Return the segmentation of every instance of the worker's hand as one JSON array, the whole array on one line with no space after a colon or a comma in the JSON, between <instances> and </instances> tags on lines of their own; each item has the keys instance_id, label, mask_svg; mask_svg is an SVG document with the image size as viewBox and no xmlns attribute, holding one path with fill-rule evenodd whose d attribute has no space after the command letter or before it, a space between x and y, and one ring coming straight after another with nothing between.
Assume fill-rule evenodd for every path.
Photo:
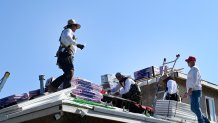
<instances>
[{"instance_id":1,"label":"worker's hand","mask_svg":"<svg viewBox=\"0 0 218 123\"><path fill-rule=\"evenodd\" d=\"M118 92L114 93L114 96L120 96L120 94L121 93Z\"/></svg>"},{"instance_id":2,"label":"worker's hand","mask_svg":"<svg viewBox=\"0 0 218 123\"><path fill-rule=\"evenodd\" d=\"M185 93L182 97L182 99L184 99L188 97L189 96L188 93Z\"/></svg>"},{"instance_id":3,"label":"worker's hand","mask_svg":"<svg viewBox=\"0 0 218 123\"><path fill-rule=\"evenodd\" d=\"M85 46L82 44L77 44L78 45L76 46L82 50Z\"/></svg>"},{"instance_id":4,"label":"worker's hand","mask_svg":"<svg viewBox=\"0 0 218 123\"><path fill-rule=\"evenodd\" d=\"M111 92L111 90L109 90L108 89L107 94L110 94Z\"/></svg>"}]
</instances>

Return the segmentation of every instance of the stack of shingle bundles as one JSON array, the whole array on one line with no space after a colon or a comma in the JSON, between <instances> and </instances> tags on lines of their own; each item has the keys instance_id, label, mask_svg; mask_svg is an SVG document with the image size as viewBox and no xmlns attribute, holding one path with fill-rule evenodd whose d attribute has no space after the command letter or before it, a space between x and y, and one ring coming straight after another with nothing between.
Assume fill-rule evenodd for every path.
<instances>
[{"instance_id":1,"label":"stack of shingle bundles","mask_svg":"<svg viewBox=\"0 0 218 123\"><path fill-rule=\"evenodd\" d=\"M89 81L82 79L74 79L71 84L74 88L73 87L71 95L78 97L78 98L90 101L97 102L101 102L101 100L103 97L102 93L101 95L102 87L93 83L92 83Z\"/></svg>"},{"instance_id":2,"label":"stack of shingle bundles","mask_svg":"<svg viewBox=\"0 0 218 123\"><path fill-rule=\"evenodd\" d=\"M28 100L29 98L28 94L26 93L22 93L24 94L19 94L13 95L0 99L0 109L14 105L25 100Z\"/></svg>"},{"instance_id":3,"label":"stack of shingle bundles","mask_svg":"<svg viewBox=\"0 0 218 123\"><path fill-rule=\"evenodd\" d=\"M139 70L135 72L134 73L135 80L146 79L148 79L155 76L154 69L154 68L152 65L151 67L145 68L141 70Z\"/></svg>"},{"instance_id":4,"label":"stack of shingle bundles","mask_svg":"<svg viewBox=\"0 0 218 123\"><path fill-rule=\"evenodd\" d=\"M40 89L35 90L29 91L29 99L33 99L38 96L40 96Z\"/></svg>"},{"instance_id":5,"label":"stack of shingle bundles","mask_svg":"<svg viewBox=\"0 0 218 123\"><path fill-rule=\"evenodd\" d=\"M166 118L178 121L180 121L194 123L196 120L196 116L190 109L190 105L188 104L183 103L171 100L157 100L155 108L155 117Z\"/></svg>"}]
</instances>

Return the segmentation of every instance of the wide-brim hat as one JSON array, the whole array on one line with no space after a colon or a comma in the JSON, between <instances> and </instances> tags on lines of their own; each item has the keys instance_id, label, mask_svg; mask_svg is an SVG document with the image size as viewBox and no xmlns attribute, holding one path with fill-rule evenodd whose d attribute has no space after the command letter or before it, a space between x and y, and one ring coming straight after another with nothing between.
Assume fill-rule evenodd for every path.
<instances>
[{"instance_id":1,"label":"wide-brim hat","mask_svg":"<svg viewBox=\"0 0 218 123\"><path fill-rule=\"evenodd\" d=\"M81 27L82 26L73 19L69 19L66 26L65 25L65 29L68 25L76 25L77 29L80 29Z\"/></svg>"}]
</instances>

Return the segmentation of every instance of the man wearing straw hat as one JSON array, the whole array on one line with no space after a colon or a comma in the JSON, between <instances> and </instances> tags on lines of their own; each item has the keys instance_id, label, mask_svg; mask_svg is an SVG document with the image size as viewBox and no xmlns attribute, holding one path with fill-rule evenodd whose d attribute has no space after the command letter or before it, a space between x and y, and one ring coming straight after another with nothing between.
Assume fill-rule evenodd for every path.
<instances>
[{"instance_id":1,"label":"man wearing straw hat","mask_svg":"<svg viewBox=\"0 0 218 123\"><path fill-rule=\"evenodd\" d=\"M59 67L59 68L63 70L64 74L60 76L51 83L48 87L48 92L53 92L57 91L57 89L63 82L63 89L67 88L71 86L70 82L74 74L74 68L73 61L74 55L76 51L77 47L81 49L81 51L84 47L84 45L80 44L77 43L76 40L74 33L76 32L76 30L81 28L81 25L76 22L75 20L71 19L69 20L68 20L67 24L62 32L59 40L60 42L60 46L56 54L57 58L57 64Z\"/></svg>"}]
</instances>

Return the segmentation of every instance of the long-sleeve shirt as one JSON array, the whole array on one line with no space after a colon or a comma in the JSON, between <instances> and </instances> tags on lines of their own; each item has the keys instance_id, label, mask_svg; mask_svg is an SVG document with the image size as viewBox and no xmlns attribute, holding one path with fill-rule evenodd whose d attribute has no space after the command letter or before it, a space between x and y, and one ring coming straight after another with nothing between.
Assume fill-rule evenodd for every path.
<instances>
[{"instance_id":1,"label":"long-sleeve shirt","mask_svg":"<svg viewBox=\"0 0 218 123\"><path fill-rule=\"evenodd\" d=\"M177 85L176 81L172 80L168 80L167 83L167 93L172 94L177 93Z\"/></svg>"},{"instance_id":2,"label":"long-sleeve shirt","mask_svg":"<svg viewBox=\"0 0 218 123\"><path fill-rule=\"evenodd\" d=\"M202 90L201 79L201 77L199 69L195 66L194 66L192 68L191 66L190 72L189 70L187 77L186 84L187 92L191 87L192 89L193 90Z\"/></svg>"},{"instance_id":3,"label":"long-sleeve shirt","mask_svg":"<svg viewBox=\"0 0 218 123\"><path fill-rule=\"evenodd\" d=\"M120 91L121 96L123 94L127 94L125 93L129 92L130 88L132 84L136 84L135 83L132 79L128 78L125 80L125 82L124 87L121 86L119 82L114 88L111 89L112 94L113 93L119 91Z\"/></svg>"},{"instance_id":4,"label":"long-sleeve shirt","mask_svg":"<svg viewBox=\"0 0 218 123\"><path fill-rule=\"evenodd\" d=\"M77 49L75 38L74 40L73 37L74 33L71 29L67 28L68 29L64 29L61 34L61 40L60 40L63 46L64 44L64 47L69 47L69 45L72 52L73 56L74 55Z\"/></svg>"}]
</instances>

